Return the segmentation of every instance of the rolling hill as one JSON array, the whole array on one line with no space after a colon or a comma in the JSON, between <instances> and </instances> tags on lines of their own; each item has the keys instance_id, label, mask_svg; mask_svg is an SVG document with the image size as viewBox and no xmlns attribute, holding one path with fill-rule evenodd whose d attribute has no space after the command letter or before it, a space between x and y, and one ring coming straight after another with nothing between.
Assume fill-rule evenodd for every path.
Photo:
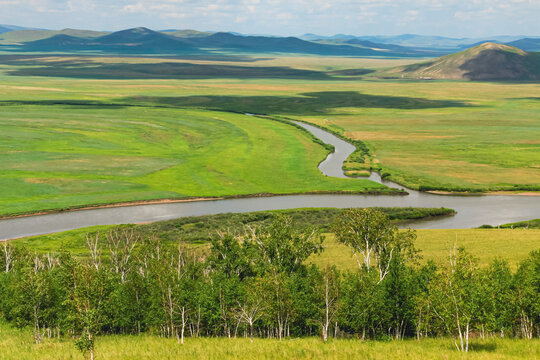
<instances>
[{"instance_id":1,"label":"rolling hill","mask_svg":"<svg viewBox=\"0 0 540 360\"><path fill-rule=\"evenodd\" d=\"M34 41L29 43L34 48L42 48L55 47L53 48L62 47L71 47L86 46L91 40L89 39L72 36L64 34L59 34L51 37L39 40Z\"/></svg>"},{"instance_id":2,"label":"rolling hill","mask_svg":"<svg viewBox=\"0 0 540 360\"><path fill-rule=\"evenodd\" d=\"M540 38L524 38L522 39L507 43L507 45L516 47L526 51L540 52Z\"/></svg>"},{"instance_id":3,"label":"rolling hill","mask_svg":"<svg viewBox=\"0 0 540 360\"><path fill-rule=\"evenodd\" d=\"M0 34L0 44L18 44L46 39L59 35L65 35L74 37L91 38L102 36L107 34L107 32L103 32L87 30L83 30L66 28L58 31L52 30L38 30L30 29L16 30Z\"/></svg>"},{"instance_id":4,"label":"rolling hill","mask_svg":"<svg viewBox=\"0 0 540 360\"><path fill-rule=\"evenodd\" d=\"M171 29L169 30L164 30L160 31L160 32L177 37L183 38L202 37L208 36L212 34L211 32L205 32L194 30L187 29L185 30L181 30Z\"/></svg>"},{"instance_id":5,"label":"rolling hill","mask_svg":"<svg viewBox=\"0 0 540 360\"><path fill-rule=\"evenodd\" d=\"M173 31L159 32L141 27L116 32L99 36L80 36L74 35L66 30L53 36L38 40L25 42L21 48L26 51L57 51L61 52L80 51L119 53L156 54L176 54L189 52L226 51L261 53L271 52L347 56L423 56L421 54L405 48L386 46L375 48L363 46L359 44L325 44L307 41L292 37L246 36L222 32L208 35L203 33L188 31Z\"/></svg>"},{"instance_id":6,"label":"rolling hill","mask_svg":"<svg viewBox=\"0 0 540 360\"><path fill-rule=\"evenodd\" d=\"M100 46L104 48L108 48L112 47L129 51L144 52L154 52L175 53L179 51L193 50L193 46L179 38L142 27L115 32L98 38L92 44L92 46Z\"/></svg>"},{"instance_id":7,"label":"rolling hill","mask_svg":"<svg viewBox=\"0 0 540 360\"><path fill-rule=\"evenodd\" d=\"M0 25L0 33L4 33L12 31L13 30L9 28L2 25Z\"/></svg>"},{"instance_id":8,"label":"rolling hill","mask_svg":"<svg viewBox=\"0 0 540 360\"><path fill-rule=\"evenodd\" d=\"M384 71L384 75L406 78L427 79L481 80L502 80L529 81L540 80L540 54L532 54L511 46L494 43L485 43L463 51L438 58L431 61L399 67Z\"/></svg>"},{"instance_id":9,"label":"rolling hill","mask_svg":"<svg viewBox=\"0 0 540 360\"><path fill-rule=\"evenodd\" d=\"M407 35L391 37L354 37L347 35L338 35L317 40L304 40L296 37L250 36L225 32L211 33L192 30L171 30L155 31L142 27L110 33L86 30L66 29L57 31L47 30L16 30L0 34L0 45L20 45L17 50L30 51L57 51L62 52L81 51L115 53L152 54L183 54L187 52L227 51L259 53L290 53L338 56L364 56L429 57L439 56L456 50L437 50L438 41L445 43L450 38ZM526 38L513 42L516 46L527 50L540 48L540 39ZM391 40L411 45L406 46L389 43ZM417 45L431 43L433 48L424 48ZM458 42L471 39L452 39L456 47ZM308 34L305 38L316 39L318 35ZM378 39L382 41L375 41L371 39Z\"/></svg>"},{"instance_id":10,"label":"rolling hill","mask_svg":"<svg viewBox=\"0 0 540 360\"><path fill-rule=\"evenodd\" d=\"M221 32L205 37L193 38L187 39L190 43L201 48L222 49L230 49L238 51L255 52L272 52L295 53L302 53L326 55L348 55L367 56L380 55L381 51L346 45L333 45L321 44L303 40L295 37L277 37L255 36L244 36Z\"/></svg>"},{"instance_id":11,"label":"rolling hill","mask_svg":"<svg viewBox=\"0 0 540 360\"><path fill-rule=\"evenodd\" d=\"M142 27L124 30L93 38L72 36L64 34L60 34L49 38L25 43L24 47L28 50L65 51L100 51L122 53L179 53L187 51L194 50L193 46L183 41L179 38L145 28Z\"/></svg>"},{"instance_id":12,"label":"rolling hill","mask_svg":"<svg viewBox=\"0 0 540 360\"><path fill-rule=\"evenodd\" d=\"M509 36L503 35L484 38L455 38L440 36L436 36L409 34L405 34L393 36L357 36L341 34L337 34L332 36L323 36L315 34L306 34L299 37L304 40L315 41L330 41L336 43L356 43L360 44L363 42L368 43L379 44L379 48L385 48L381 45L398 46L405 48L419 50L426 50L437 51L441 53L449 53L462 50L482 44L486 42L493 42L505 44L521 48L521 47L514 43L528 37L524 36ZM530 51L535 51L535 48L523 48L523 50ZM526 40L536 40L536 38Z\"/></svg>"},{"instance_id":13,"label":"rolling hill","mask_svg":"<svg viewBox=\"0 0 540 360\"><path fill-rule=\"evenodd\" d=\"M13 31L18 30L31 29L29 28L28 28L20 26L3 24L0 24L0 33L10 32Z\"/></svg>"}]
</instances>

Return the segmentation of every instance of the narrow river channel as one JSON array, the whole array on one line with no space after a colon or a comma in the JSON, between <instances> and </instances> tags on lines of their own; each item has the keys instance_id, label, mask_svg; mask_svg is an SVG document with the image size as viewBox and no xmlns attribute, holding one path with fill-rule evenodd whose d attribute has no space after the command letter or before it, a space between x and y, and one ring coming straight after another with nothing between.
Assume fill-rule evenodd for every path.
<instances>
[{"instance_id":1,"label":"narrow river channel","mask_svg":"<svg viewBox=\"0 0 540 360\"><path fill-rule=\"evenodd\" d=\"M536 218L540 218L540 196L496 195L474 196L454 196L429 194L408 189L398 184L382 180L377 173L373 173L369 179L389 186L407 190L410 194L405 196L377 195L297 195L200 201L176 203L140 205L82 210L0 220L0 240L51 233L91 226L149 222L192 216L208 215L222 213L237 213L268 210L319 207L347 208L352 207L447 207L457 211L457 215L453 216L414 222L406 225L418 229L444 229L477 227L483 224L497 225ZM297 122L301 126L323 141L335 147L335 152L331 154L318 166L326 176L343 177L342 164L355 149L353 145L317 127Z\"/></svg>"}]
</instances>

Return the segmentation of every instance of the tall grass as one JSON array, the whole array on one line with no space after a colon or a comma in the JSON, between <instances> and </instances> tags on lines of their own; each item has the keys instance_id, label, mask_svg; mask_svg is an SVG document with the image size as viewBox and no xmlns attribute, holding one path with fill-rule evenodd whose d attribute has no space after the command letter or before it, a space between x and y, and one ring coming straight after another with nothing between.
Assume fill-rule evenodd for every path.
<instances>
[{"instance_id":1,"label":"tall grass","mask_svg":"<svg viewBox=\"0 0 540 360\"><path fill-rule=\"evenodd\" d=\"M458 353L453 346L452 340L447 338L397 341L363 341L356 339L331 339L327 344L316 338L290 339L283 340L256 339L252 344L248 338L229 339L225 338L187 338L185 345L179 345L175 339L168 339L150 335L140 336L103 336L98 338L96 346L97 359L121 360L126 359L240 359L385 359L477 359L481 360L502 359L535 359L540 357L540 340L525 340L493 338L484 340L472 339L471 351L467 354ZM41 345L32 344L32 331L15 329L7 325L0 325L0 359L40 360L84 359L69 337L57 339L46 339Z\"/></svg>"}]
</instances>

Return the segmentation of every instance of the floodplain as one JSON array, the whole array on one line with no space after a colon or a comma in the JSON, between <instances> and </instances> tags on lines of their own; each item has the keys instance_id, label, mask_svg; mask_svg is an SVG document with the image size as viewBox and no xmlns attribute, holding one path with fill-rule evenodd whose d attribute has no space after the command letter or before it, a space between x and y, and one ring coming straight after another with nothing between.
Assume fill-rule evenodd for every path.
<instances>
[{"instance_id":1,"label":"floodplain","mask_svg":"<svg viewBox=\"0 0 540 360\"><path fill-rule=\"evenodd\" d=\"M328 191L379 191L382 187L369 181L325 178L317 172L316 165L329 152L297 129L268 119L245 117L243 113L255 113L310 122L366 144L371 152L355 169L379 169L394 180L415 189L450 191L537 191L540 183L540 164L538 111L540 87L537 83L525 83L394 80L375 77L377 69L411 63L417 59L360 59L316 56L236 55L226 54L215 57L118 57L42 54L40 55L0 55L1 131L5 135L0 144L4 158L1 164L2 189L10 188L10 194L3 194L0 213L4 215L135 200ZM275 178L286 178L287 182L276 182Z\"/></svg>"}]
</instances>

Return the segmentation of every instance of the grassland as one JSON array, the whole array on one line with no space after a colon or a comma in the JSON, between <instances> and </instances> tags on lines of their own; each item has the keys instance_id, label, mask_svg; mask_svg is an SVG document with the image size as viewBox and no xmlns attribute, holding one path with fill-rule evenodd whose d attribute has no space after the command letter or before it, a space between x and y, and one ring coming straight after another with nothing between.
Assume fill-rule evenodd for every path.
<instances>
[{"instance_id":1,"label":"grassland","mask_svg":"<svg viewBox=\"0 0 540 360\"><path fill-rule=\"evenodd\" d=\"M438 230L417 230L416 248L420 249L423 257L422 262L431 260L438 264L442 264L448 261L449 252L454 246L463 247L477 258L480 266L485 266L497 259L506 259L513 270L517 269L518 264L528 256L531 251L540 250L540 229L448 229ZM357 268L357 264L349 248L337 242L332 235L328 234L324 242L325 251L309 260L320 266L334 265L343 270Z\"/></svg>"},{"instance_id":2,"label":"grassland","mask_svg":"<svg viewBox=\"0 0 540 360\"><path fill-rule=\"evenodd\" d=\"M296 193L310 191L358 191L383 189L383 187L368 181L343 180L324 177L317 168L317 164L326 156L327 150L305 133L287 124L235 114L208 111L159 108L51 105L10 105L2 107L0 126L3 135L0 141L0 215L115 202L151 199L226 196L266 193Z\"/></svg>"},{"instance_id":3,"label":"grassland","mask_svg":"<svg viewBox=\"0 0 540 360\"><path fill-rule=\"evenodd\" d=\"M383 342L348 339L331 340L326 344L316 338L279 340L256 339L252 344L249 339L203 338L189 338L184 345L179 345L175 339L169 339L148 335L141 336L106 336L97 338L96 353L98 359L226 359L347 359L387 359L391 358L410 359L532 359L540 357L540 343L538 339L531 340L501 339L496 338L484 340L473 338L470 352L466 354L457 353L451 339L432 339ZM30 330L19 330L0 323L0 349L0 359L78 359L82 357L70 338L46 339L44 343L37 345L31 343L32 334Z\"/></svg>"},{"instance_id":4,"label":"grassland","mask_svg":"<svg viewBox=\"0 0 540 360\"><path fill-rule=\"evenodd\" d=\"M60 113L76 112L98 124L114 112L130 118L136 112L135 121L144 122L155 119L159 126L162 117L200 116L217 117L207 110L263 113L287 117L314 123L368 144L374 158L374 166L379 167L393 179L414 188L428 189L486 191L493 190L538 190L540 186L540 142L539 100L540 85L536 83L490 83L482 82L389 80L370 78L370 72L377 68L409 64L412 60L359 59L312 57L236 56L177 58L128 58L21 55L0 57L0 92L5 106L2 111L3 132L6 120L19 121L22 117L33 120L37 113L50 117ZM143 105L149 109L107 108L102 104ZM316 155L306 148L312 166L324 156L321 149ZM343 186L328 185L319 188L338 190L353 186L340 182ZM235 116L219 115L229 122L247 122ZM310 180L305 182L304 190L318 188ZM127 133L141 133L130 124ZM25 137L13 136L13 141L25 141ZM274 125L274 130L281 132L282 126ZM184 188L172 190L184 194ZM303 175L298 173L292 176L297 179Z\"/></svg>"}]
</instances>

